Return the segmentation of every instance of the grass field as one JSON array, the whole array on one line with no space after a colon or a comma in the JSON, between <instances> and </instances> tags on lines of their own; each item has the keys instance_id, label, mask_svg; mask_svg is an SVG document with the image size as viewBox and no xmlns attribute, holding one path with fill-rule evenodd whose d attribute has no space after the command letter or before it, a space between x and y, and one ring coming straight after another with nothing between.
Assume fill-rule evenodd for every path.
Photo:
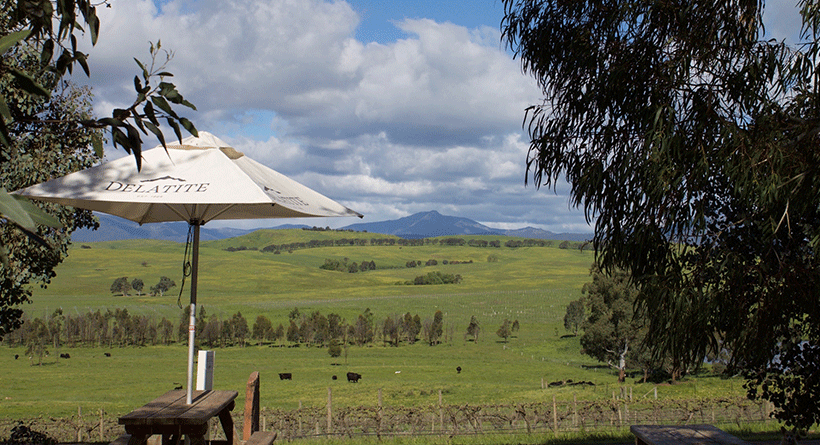
<instances>
[{"instance_id":1,"label":"grass field","mask_svg":"<svg viewBox=\"0 0 820 445\"><path fill-rule=\"evenodd\" d=\"M303 406L323 406L330 386L337 406L375 405L381 388L385 405L415 406L438 403L439 390L450 404L523 403L559 399L609 398L618 387L614 372L580 353L578 338L566 337L562 319L568 302L578 298L593 259L591 252L553 247L499 248L456 247L436 245L401 247L352 246L302 249L276 254L251 250L228 252L224 248L241 246L260 249L266 245L330 237L371 239L382 235L292 230L256 232L245 237L202 243L198 299L209 315L227 318L239 310L251 325L257 315L266 315L275 325L286 324L288 313L295 307L304 312L336 313L351 321L367 307L374 313L377 327L388 316L409 312L430 319L438 309L444 313L446 342L432 347L419 342L413 345L349 347L347 357L331 358L325 348L253 346L218 349L215 353L215 388L239 390L242 407L245 381L253 370L262 375L262 405L287 410ZM179 345L135 348L79 348L54 351L43 366L31 366L22 348L5 348L0 360L5 371L0 376L0 418L71 415L81 409L122 414L185 381L187 346ZM75 245L48 289L35 291L32 304L24 308L31 317L41 317L61 307L65 313L124 308L130 312L180 320L178 301L184 244L141 240ZM703 376L672 386L658 386L659 397L702 398L742 394L741 381ZM178 284L165 297L113 296L108 290L116 277L142 278L148 288L165 275ZM412 286L395 284L432 271L461 275L464 281L458 285ZM329 259L376 262L378 270L352 274L319 269ZM520 321L520 331L505 344L495 333L505 318ZM542 389L542 383L568 379L593 381L595 387ZM483 330L475 344L464 337L471 316L476 316ZM653 392L654 385L629 383L637 398ZM417 268L404 267L409 260L425 262L435 258L440 265ZM349 384L343 378L347 370L363 374L360 384ZM278 372L292 372L294 381L278 381ZM71 359L57 359L58 352L70 352ZM179 302L187 303L188 285ZM487 240L507 240L503 237L481 237ZM443 260L462 262L442 266ZM499 261L486 261L494 253Z\"/></svg>"}]
</instances>

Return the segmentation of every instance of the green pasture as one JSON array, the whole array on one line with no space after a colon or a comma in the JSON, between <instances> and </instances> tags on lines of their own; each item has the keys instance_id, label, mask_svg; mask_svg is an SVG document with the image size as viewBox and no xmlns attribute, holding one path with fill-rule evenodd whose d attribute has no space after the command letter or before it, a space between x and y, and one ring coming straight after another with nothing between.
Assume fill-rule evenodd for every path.
<instances>
[{"instance_id":1,"label":"green pasture","mask_svg":"<svg viewBox=\"0 0 820 445\"><path fill-rule=\"evenodd\" d=\"M251 326L257 315L266 315L275 325L287 324L288 314L295 306L302 312L338 313L350 322L367 307L375 314L376 328L388 316L410 312L428 320L438 309L444 313L445 341L433 347L420 342L413 345L349 347L344 355L333 360L322 346L290 348L264 344L215 350L215 388L239 390L239 407L244 403L244 386L251 371L260 371L262 406L293 410L300 406L324 406L331 387L334 406L376 405L380 389L385 405L418 406L438 403L439 390L445 404L498 404L577 399L607 398L620 389L615 373L582 354L577 338L566 336L562 320L568 302L578 298L592 262L591 252L553 247L487 248L428 245L416 247L351 246L294 250L277 254L250 250L227 252L223 248L243 246L251 248L328 236L369 239L380 235L292 230L254 233L245 237L202 243L198 298L208 315L226 318L240 310ZM42 366L32 366L22 347L6 348L0 357L0 418L72 415L80 409L122 414L185 382L187 345L116 348L65 348L53 350ZM181 312L178 303L184 244L141 240L75 244L48 289L36 289L32 304L24 308L31 317L43 316L61 307L66 314L121 308L140 314L152 314L178 322ZM704 375L673 386L658 386L659 397L700 398L742 394L741 381ZM164 274L178 283L165 297L111 295L111 282L122 276L144 279L146 290ZM464 281L458 285L412 286L395 284L432 271L461 275ZM326 258L376 262L377 270L352 274L319 269ZM520 330L506 344L494 333L505 319L519 320ZM543 389L541 384L566 379L592 381L596 386ZM655 385L628 382L635 398L654 396ZM476 316L482 328L477 343L464 338L471 316ZM405 268L407 261L438 260L438 266ZM344 376L350 370L364 375L358 384L347 383ZM292 372L293 381L279 381L279 372ZM70 352L71 359L57 359L60 352ZM179 302L188 302L188 284ZM487 262L489 254L496 254L499 261ZM504 243L505 237L482 237ZM442 260L462 262L442 266Z\"/></svg>"},{"instance_id":2,"label":"green pasture","mask_svg":"<svg viewBox=\"0 0 820 445\"><path fill-rule=\"evenodd\" d=\"M499 302L508 299L504 295L520 291L543 291L552 295L540 303L543 307L564 305L579 296L592 262L592 252L553 247L501 248L452 247L448 246L389 247L353 246L299 249L278 254L249 250L229 252L223 248L240 246L261 248L268 244L305 241L322 237L353 238L354 233L293 230L260 231L228 240L204 242L200 250L198 300L210 314L212 310L229 315L240 309L248 320L260 313L283 320L281 309L321 304L344 316L342 307L359 314L367 306L382 317L399 312L428 312L431 317L439 296L454 294L500 293ZM73 245L67 260L57 269L57 276L46 290L35 289L34 302L25 309L34 317L61 307L65 311L81 311L100 308L126 308L137 313L155 312L169 316L177 316L179 291L181 285L184 244L164 241L133 240ZM113 296L108 290L117 277L142 278L146 291L164 275L175 281L177 286L163 297L137 296ZM411 286L398 284L433 271L462 275L463 283L456 285L434 286ZM349 257L350 262L375 261L378 270L352 274L319 269L326 259L342 260ZM378 302L407 296L409 306L396 307L392 302L384 303L387 312L377 311ZM424 261L437 259L439 266L406 268L408 261ZM383 235L360 233L358 237L369 239ZM498 255L498 262L487 262L490 254ZM188 301L187 284L180 303ZM484 239L506 241L507 237L484 237ZM457 264L442 265L443 260L462 262Z\"/></svg>"}]
</instances>

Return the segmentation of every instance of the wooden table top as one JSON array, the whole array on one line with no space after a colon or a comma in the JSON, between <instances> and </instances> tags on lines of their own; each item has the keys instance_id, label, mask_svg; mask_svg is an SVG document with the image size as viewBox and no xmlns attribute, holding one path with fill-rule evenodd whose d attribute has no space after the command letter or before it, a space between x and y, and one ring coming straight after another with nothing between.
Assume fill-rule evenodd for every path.
<instances>
[{"instance_id":1,"label":"wooden table top","mask_svg":"<svg viewBox=\"0 0 820 445\"><path fill-rule=\"evenodd\" d=\"M630 429L637 439L647 444L660 445L677 445L681 444L696 445L748 445L748 443L716 427L709 425L702 424L700 425L633 425Z\"/></svg>"},{"instance_id":2,"label":"wooden table top","mask_svg":"<svg viewBox=\"0 0 820 445\"><path fill-rule=\"evenodd\" d=\"M189 425L203 424L227 408L232 410L234 401L238 394L236 391L215 390L207 391L193 391L192 404L186 404L186 390L173 390L166 393L143 406L119 418L117 423L129 426Z\"/></svg>"}]
</instances>

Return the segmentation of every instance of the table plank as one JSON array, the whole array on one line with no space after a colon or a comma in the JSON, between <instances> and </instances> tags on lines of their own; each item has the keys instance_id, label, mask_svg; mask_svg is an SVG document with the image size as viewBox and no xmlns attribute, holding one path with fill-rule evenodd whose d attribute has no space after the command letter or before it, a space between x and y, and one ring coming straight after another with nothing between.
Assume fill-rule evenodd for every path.
<instances>
[{"instance_id":1,"label":"table plank","mask_svg":"<svg viewBox=\"0 0 820 445\"><path fill-rule=\"evenodd\" d=\"M699 424L701 425L634 425L630 427L631 432L636 436L636 443L641 443L651 445L675 445L679 444L694 445L748 445L748 443L711 425Z\"/></svg>"},{"instance_id":2,"label":"table plank","mask_svg":"<svg viewBox=\"0 0 820 445\"><path fill-rule=\"evenodd\" d=\"M186 394L184 390L172 390L143 406L119 418L118 423L131 426L147 425L197 425L205 422L233 404L238 394L236 391L194 391L191 405L186 404Z\"/></svg>"}]
</instances>

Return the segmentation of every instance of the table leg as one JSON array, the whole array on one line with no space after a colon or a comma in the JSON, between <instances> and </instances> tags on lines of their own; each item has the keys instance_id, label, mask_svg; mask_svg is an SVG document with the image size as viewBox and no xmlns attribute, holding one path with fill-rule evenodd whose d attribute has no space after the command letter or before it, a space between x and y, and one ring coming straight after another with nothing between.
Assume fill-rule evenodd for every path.
<instances>
[{"instance_id":1,"label":"table leg","mask_svg":"<svg viewBox=\"0 0 820 445\"><path fill-rule=\"evenodd\" d=\"M219 413L219 417L223 430L225 434L228 445L234 445L234 425L232 419L231 412L228 408Z\"/></svg>"}]
</instances>

